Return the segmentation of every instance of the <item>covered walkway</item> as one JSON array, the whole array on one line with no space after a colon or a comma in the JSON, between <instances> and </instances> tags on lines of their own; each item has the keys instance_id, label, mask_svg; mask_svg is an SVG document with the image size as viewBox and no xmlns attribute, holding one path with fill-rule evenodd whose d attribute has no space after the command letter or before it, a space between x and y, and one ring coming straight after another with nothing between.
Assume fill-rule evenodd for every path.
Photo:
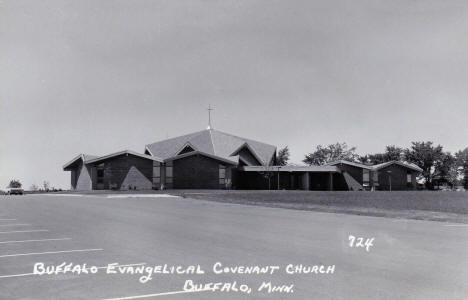
<instances>
[{"instance_id":1,"label":"covered walkway","mask_svg":"<svg viewBox=\"0 0 468 300\"><path fill-rule=\"evenodd\" d=\"M340 169L335 166L270 166L266 167L262 166L245 166L238 169L238 172L242 173L239 179L237 189L263 189L314 190L348 190L348 185Z\"/></svg>"}]
</instances>

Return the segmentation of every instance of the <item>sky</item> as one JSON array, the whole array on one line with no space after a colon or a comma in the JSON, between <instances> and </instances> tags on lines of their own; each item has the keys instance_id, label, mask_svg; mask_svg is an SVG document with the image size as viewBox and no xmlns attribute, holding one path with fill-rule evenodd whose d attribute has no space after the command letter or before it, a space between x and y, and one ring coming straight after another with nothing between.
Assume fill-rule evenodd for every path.
<instances>
[{"instance_id":1,"label":"sky","mask_svg":"<svg viewBox=\"0 0 468 300\"><path fill-rule=\"evenodd\" d=\"M207 106L213 106L212 124L215 129L291 149L291 162L298 163L318 146L342 141L356 147L359 154L382 152L386 145L410 146L412 141L433 141L452 152L468 147L468 1L411 0L403 1L356 0L352 1L315 0L153 1L42 1L2 0L0 4L0 190L13 178L19 179L25 188L48 180L53 187L70 188L70 174L61 169L64 164L80 153L102 155L126 149L143 152L145 145L163 139L205 129L207 125Z\"/></svg>"}]
</instances>

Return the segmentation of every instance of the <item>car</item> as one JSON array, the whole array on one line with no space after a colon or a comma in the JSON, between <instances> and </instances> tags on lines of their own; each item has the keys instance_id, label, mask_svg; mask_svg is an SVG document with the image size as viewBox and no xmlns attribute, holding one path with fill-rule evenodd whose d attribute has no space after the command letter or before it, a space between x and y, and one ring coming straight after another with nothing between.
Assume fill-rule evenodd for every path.
<instances>
[{"instance_id":1,"label":"car","mask_svg":"<svg viewBox=\"0 0 468 300\"><path fill-rule=\"evenodd\" d=\"M22 188L8 188L6 191L7 194L10 195L16 194L19 195L23 195L24 191Z\"/></svg>"}]
</instances>

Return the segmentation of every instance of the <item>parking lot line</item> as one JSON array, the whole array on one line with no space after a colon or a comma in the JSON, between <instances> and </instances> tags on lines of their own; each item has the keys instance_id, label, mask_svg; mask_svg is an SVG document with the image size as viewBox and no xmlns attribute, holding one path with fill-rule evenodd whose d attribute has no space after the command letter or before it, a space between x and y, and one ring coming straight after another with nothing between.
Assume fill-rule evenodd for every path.
<instances>
[{"instance_id":1,"label":"parking lot line","mask_svg":"<svg viewBox=\"0 0 468 300\"><path fill-rule=\"evenodd\" d=\"M0 242L0 244L17 243L35 242L48 241L56 241L67 240L71 240L71 238L57 238L53 239L47 239L29 240L20 240L4 241Z\"/></svg>"},{"instance_id":2,"label":"parking lot line","mask_svg":"<svg viewBox=\"0 0 468 300\"><path fill-rule=\"evenodd\" d=\"M177 294L192 293L198 292L209 291L208 289L206 290L194 290L196 291L188 290L186 292L186 290L170 292L157 293L153 294L140 295L134 296L121 297L115 298L107 298L102 300L124 300L137 299L154 297L163 296L173 295Z\"/></svg>"},{"instance_id":3,"label":"parking lot line","mask_svg":"<svg viewBox=\"0 0 468 300\"><path fill-rule=\"evenodd\" d=\"M0 232L0 234L16 233L21 233L36 232L47 232L50 230L27 230L25 231L12 231Z\"/></svg>"},{"instance_id":4,"label":"parking lot line","mask_svg":"<svg viewBox=\"0 0 468 300\"><path fill-rule=\"evenodd\" d=\"M23 256L37 255L54 254L63 253L82 252L88 252L97 251L101 251L104 249L79 249L75 250L66 250L54 251L44 252L28 253L16 254L0 255L0 258L12 257Z\"/></svg>"},{"instance_id":5,"label":"parking lot line","mask_svg":"<svg viewBox=\"0 0 468 300\"><path fill-rule=\"evenodd\" d=\"M9 226L28 226L32 224L0 224L0 227Z\"/></svg>"},{"instance_id":6,"label":"parking lot line","mask_svg":"<svg viewBox=\"0 0 468 300\"><path fill-rule=\"evenodd\" d=\"M25 273L21 274L4 275L0 275L0 279L5 278L21 277L28 276L37 275L39 274L29 273ZM128 264L113 266L116 267L128 267L135 266L146 265L146 263L138 263L134 264ZM97 269L103 269L108 268L108 266L105 266L101 267L97 267ZM64 271L60 271L59 273L64 273Z\"/></svg>"},{"instance_id":7,"label":"parking lot line","mask_svg":"<svg viewBox=\"0 0 468 300\"><path fill-rule=\"evenodd\" d=\"M179 198L181 197L173 195L167 194L125 194L123 195L108 195L107 198Z\"/></svg>"}]
</instances>

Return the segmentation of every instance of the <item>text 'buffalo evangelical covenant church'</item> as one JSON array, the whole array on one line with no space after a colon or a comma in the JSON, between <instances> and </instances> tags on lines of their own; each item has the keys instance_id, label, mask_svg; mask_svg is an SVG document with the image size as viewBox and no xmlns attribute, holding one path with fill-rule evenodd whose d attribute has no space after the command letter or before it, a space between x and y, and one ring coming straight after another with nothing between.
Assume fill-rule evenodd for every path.
<instances>
[{"instance_id":1,"label":"text 'buffalo evangelical covenant church'","mask_svg":"<svg viewBox=\"0 0 468 300\"><path fill-rule=\"evenodd\" d=\"M161 189L290 189L315 190L371 190L375 189L386 190L404 190L416 188L416 177L422 170L415 165L396 161L371 166L354 162L338 161L322 166L276 166L276 146L236 136L209 128L205 130L161 141L146 145L144 154L126 150L103 156L80 154L62 167L66 171L71 171L71 189L76 190L138 190Z\"/></svg>"}]
</instances>

